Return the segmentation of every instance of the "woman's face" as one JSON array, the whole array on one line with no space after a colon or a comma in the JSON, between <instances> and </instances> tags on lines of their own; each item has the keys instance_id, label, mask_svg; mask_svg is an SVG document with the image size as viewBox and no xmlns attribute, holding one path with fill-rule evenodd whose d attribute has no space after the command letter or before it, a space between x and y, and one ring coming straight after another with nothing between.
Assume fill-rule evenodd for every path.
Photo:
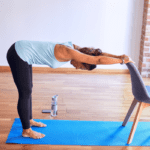
<instances>
[{"instance_id":1,"label":"woman's face","mask_svg":"<svg viewBox=\"0 0 150 150\"><path fill-rule=\"evenodd\" d=\"M87 70L85 66L81 63L73 60L71 60L71 64L77 69Z\"/></svg>"}]
</instances>

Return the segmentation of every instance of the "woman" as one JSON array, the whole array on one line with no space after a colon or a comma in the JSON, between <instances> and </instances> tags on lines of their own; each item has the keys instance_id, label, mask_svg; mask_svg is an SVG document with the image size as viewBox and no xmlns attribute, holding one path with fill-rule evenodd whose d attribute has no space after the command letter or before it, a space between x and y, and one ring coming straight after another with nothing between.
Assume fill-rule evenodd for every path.
<instances>
[{"instance_id":1,"label":"woman","mask_svg":"<svg viewBox=\"0 0 150 150\"><path fill-rule=\"evenodd\" d=\"M51 67L52 68L57 68L71 60L71 64L77 69L92 70L97 67L96 66L96 65L103 64L115 64L120 63L124 60L125 63L132 62L128 56L124 55L118 56L106 53L103 53L100 49L88 48L87 47L83 48L80 47L76 45L71 42L62 43L50 42L28 41L22 40L24 41L18 41L12 45L9 49L7 53L7 59L9 66L10 66L14 81L18 90L19 96L17 108L18 112L22 125L23 129L22 136L37 139L43 138L46 135L33 131L30 126L46 127L46 125L40 122L35 122L32 118L32 100L31 96L33 84L32 83L32 64L38 64L47 65Z\"/></svg>"}]
</instances>

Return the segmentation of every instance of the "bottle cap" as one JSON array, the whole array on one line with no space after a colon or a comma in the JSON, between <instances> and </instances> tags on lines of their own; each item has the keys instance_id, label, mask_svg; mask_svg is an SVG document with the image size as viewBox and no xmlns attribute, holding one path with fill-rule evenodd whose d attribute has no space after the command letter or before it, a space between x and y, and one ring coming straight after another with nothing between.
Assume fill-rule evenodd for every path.
<instances>
[{"instance_id":1,"label":"bottle cap","mask_svg":"<svg viewBox=\"0 0 150 150\"><path fill-rule=\"evenodd\" d=\"M53 101L57 101L57 99L58 95L54 95L52 98Z\"/></svg>"}]
</instances>

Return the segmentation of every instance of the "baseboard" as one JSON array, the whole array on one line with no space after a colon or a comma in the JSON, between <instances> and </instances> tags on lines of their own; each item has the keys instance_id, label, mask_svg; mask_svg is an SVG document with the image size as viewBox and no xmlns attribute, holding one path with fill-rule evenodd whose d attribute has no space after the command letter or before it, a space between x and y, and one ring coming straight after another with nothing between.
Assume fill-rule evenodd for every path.
<instances>
[{"instance_id":1,"label":"baseboard","mask_svg":"<svg viewBox=\"0 0 150 150\"><path fill-rule=\"evenodd\" d=\"M32 67L33 74L34 73L55 73L70 74L129 74L129 70L127 69L95 69L91 71L83 70L72 68L58 68L54 69L49 67ZM11 71L9 66L0 66L0 72L11 72Z\"/></svg>"}]
</instances>

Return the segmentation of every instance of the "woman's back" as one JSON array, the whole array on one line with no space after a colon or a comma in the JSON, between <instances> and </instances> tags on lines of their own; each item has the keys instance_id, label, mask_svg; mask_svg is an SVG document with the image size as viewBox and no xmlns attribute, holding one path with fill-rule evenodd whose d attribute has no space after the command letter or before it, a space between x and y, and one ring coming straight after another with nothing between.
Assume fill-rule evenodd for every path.
<instances>
[{"instance_id":1,"label":"woman's back","mask_svg":"<svg viewBox=\"0 0 150 150\"><path fill-rule=\"evenodd\" d=\"M54 54L54 49L56 44L59 44L68 46L72 48L74 48L72 42L68 42L62 43L58 42L40 41L34 41L20 40L22 41L17 41L15 44L15 48L17 53L22 60L26 61L29 65L34 64L48 65L49 66L52 68L57 68L68 62L61 62L57 60Z\"/></svg>"}]
</instances>

